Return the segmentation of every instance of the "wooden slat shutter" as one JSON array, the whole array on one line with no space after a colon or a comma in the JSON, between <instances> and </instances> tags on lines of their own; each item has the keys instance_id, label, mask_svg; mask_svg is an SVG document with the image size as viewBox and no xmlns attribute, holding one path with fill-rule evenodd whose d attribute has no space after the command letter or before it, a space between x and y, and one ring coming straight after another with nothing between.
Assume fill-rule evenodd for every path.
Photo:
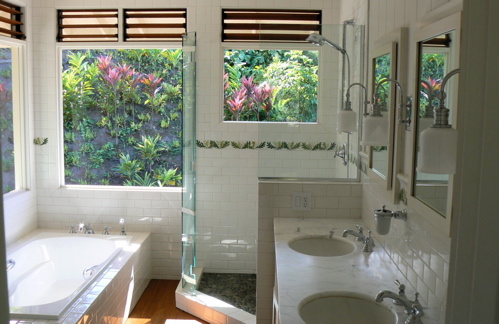
<instances>
[{"instance_id":1,"label":"wooden slat shutter","mask_svg":"<svg viewBox=\"0 0 499 324\"><path fill-rule=\"evenodd\" d=\"M0 1L0 34L9 37L23 40L26 38L22 30L23 23L22 21L23 13L21 8L5 1Z\"/></svg>"},{"instance_id":2,"label":"wooden slat shutter","mask_svg":"<svg viewBox=\"0 0 499 324\"><path fill-rule=\"evenodd\" d=\"M118 41L118 9L108 9L100 10L96 9L94 10L58 10L58 32L57 41L62 42L79 42Z\"/></svg>"},{"instance_id":3,"label":"wooden slat shutter","mask_svg":"<svg viewBox=\"0 0 499 324\"><path fill-rule=\"evenodd\" d=\"M223 28L222 37L222 42L305 42L308 35L313 32L320 33L321 29L321 10L272 10L258 9L254 10L226 9L222 9L222 24Z\"/></svg>"},{"instance_id":4,"label":"wooden slat shutter","mask_svg":"<svg viewBox=\"0 0 499 324\"><path fill-rule=\"evenodd\" d=\"M174 42L181 41L183 36L186 32L186 9L124 9L124 37L125 41L161 41Z\"/></svg>"}]
</instances>

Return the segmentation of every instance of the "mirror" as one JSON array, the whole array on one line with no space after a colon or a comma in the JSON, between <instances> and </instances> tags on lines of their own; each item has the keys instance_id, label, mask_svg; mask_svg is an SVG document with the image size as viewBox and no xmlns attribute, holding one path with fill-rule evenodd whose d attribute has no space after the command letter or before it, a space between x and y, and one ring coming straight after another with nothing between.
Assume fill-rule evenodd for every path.
<instances>
[{"instance_id":1,"label":"mirror","mask_svg":"<svg viewBox=\"0 0 499 324\"><path fill-rule=\"evenodd\" d=\"M418 58L418 71L419 75L417 89L416 118L416 129L413 189L413 196L444 218L449 217L451 203L449 197L451 197L450 184L452 176L445 174L429 174L416 171L419 157L419 145L421 132L433 124L433 108L438 107L439 101L436 97L441 90L441 84L444 76L458 67L458 34L455 29L421 40L418 44L419 53ZM457 92L458 77L452 77L446 85L445 90L447 95L446 106L449 110L449 121L455 128L456 124Z\"/></svg>"},{"instance_id":2,"label":"mirror","mask_svg":"<svg viewBox=\"0 0 499 324\"><path fill-rule=\"evenodd\" d=\"M369 146L369 166L368 173L370 177L382 184L385 189L391 189L392 181L393 149L394 138L395 100L395 90L394 83L390 82L384 82L377 87L378 84L385 79L397 79L397 42L390 41L371 52L370 92L369 90L371 104L374 99L374 94L378 98L377 102L379 105L381 117L368 117L371 118L383 118L384 126L386 133L381 136L386 136L388 145L375 145ZM367 132L363 134L363 144L370 140Z\"/></svg>"},{"instance_id":3,"label":"mirror","mask_svg":"<svg viewBox=\"0 0 499 324\"><path fill-rule=\"evenodd\" d=\"M418 24L421 28L415 31L414 35L416 48L417 65L416 72L413 135L412 163L409 189L411 191L407 198L407 203L430 223L445 234L450 235L453 177L448 175L424 174L417 171L419 153L420 133L433 123L432 112L434 105L439 103L435 96L439 90L439 86L444 76L459 67L459 57L461 25L461 11L443 18L430 22L422 22ZM445 102L446 106L450 111L449 122L455 128L460 129L456 123L458 86L459 74L449 79L445 87L447 97Z\"/></svg>"}]
</instances>

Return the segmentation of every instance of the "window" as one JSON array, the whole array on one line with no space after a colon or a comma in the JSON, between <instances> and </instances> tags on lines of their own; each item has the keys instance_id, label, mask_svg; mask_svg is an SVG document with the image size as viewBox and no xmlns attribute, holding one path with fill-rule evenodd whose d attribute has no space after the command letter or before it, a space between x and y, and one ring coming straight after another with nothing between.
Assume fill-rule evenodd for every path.
<instances>
[{"instance_id":1,"label":"window","mask_svg":"<svg viewBox=\"0 0 499 324\"><path fill-rule=\"evenodd\" d=\"M22 188L22 171L21 118L20 85L20 73L19 68L20 56L20 49L15 46L0 45L0 117L2 160L3 194Z\"/></svg>"},{"instance_id":2,"label":"window","mask_svg":"<svg viewBox=\"0 0 499 324\"><path fill-rule=\"evenodd\" d=\"M294 122L317 123L318 89L318 51L304 50L307 36L313 32L321 32L321 11L275 10L236 10L224 9L222 15L224 51L224 96L223 121ZM244 45L252 44L271 43L267 46L275 49L242 49Z\"/></svg>"},{"instance_id":3,"label":"window","mask_svg":"<svg viewBox=\"0 0 499 324\"><path fill-rule=\"evenodd\" d=\"M128 186L181 186L182 92L182 49L67 49L62 51L62 86L65 180L65 184Z\"/></svg>"},{"instance_id":4,"label":"window","mask_svg":"<svg viewBox=\"0 0 499 324\"><path fill-rule=\"evenodd\" d=\"M186 31L186 9L123 9L123 23L119 21L117 9L104 10L59 10L58 42L102 41L111 42L120 41L177 42L165 48L160 48L156 45L139 48L109 47L105 45L100 48L81 48L67 47L62 50L61 61L62 106L64 157L64 177L66 185L142 186L151 187L182 186L182 49L178 45ZM119 27L123 30L122 35L118 34Z\"/></svg>"}]
</instances>

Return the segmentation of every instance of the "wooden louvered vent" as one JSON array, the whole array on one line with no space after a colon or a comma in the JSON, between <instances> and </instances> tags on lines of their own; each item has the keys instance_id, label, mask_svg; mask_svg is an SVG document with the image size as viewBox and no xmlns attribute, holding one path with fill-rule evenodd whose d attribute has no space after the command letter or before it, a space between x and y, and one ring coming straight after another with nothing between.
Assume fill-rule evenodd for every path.
<instances>
[{"instance_id":1,"label":"wooden louvered vent","mask_svg":"<svg viewBox=\"0 0 499 324\"><path fill-rule=\"evenodd\" d=\"M250 10L222 9L222 22L223 26L222 41L227 42L305 42L308 35L313 32L320 33L321 29L321 10L315 10Z\"/></svg>"},{"instance_id":2,"label":"wooden louvered vent","mask_svg":"<svg viewBox=\"0 0 499 324\"><path fill-rule=\"evenodd\" d=\"M125 41L161 41L176 42L182 40L182 36L186 34L186 9L126 9L124 12L125 26L124 35Z\"/></svg>"},{"instance_id":3,"label":"wooden louvered vent","mask_svg":"<svg viewBox=\"0 0 499 324\"><path fill-rule=\"evenodd\" d=\"M58 32L57 41L62 42L79 42L118 41L118 9L109 9L97 10L58 10Z\"/></svg>"},{"instance_id":4,"label":"wooden louvered vent","mask_svg":"<svg viewBox=\"0 0 499 324\"><path fill-rule=\"evenodd\" d=\"M22 30L23 23L22 20L23 13L20 7L11 4L5 1L0 1L0 35L23 40L26 38Z\"/></svg>"}]
</instances>

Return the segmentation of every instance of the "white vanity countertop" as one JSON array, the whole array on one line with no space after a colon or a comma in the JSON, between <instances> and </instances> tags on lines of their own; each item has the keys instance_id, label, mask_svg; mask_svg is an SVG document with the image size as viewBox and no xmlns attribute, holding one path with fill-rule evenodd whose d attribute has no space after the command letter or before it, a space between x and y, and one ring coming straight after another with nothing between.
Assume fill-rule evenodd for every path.
<instances>
[{"instance_id":1,"label":"white vanity countertop","mask_svg":"<svg viewBox=\"0 0 499 324\"><path fill-rule=\"evenodd\" d=\"M394 282L395 278L405 284L403 277L379 243L375 241L376 245L371 253L361 252L362 242L354 241L353 235L348 235L347 239L355 242L356 250L348 255L332 257L315 257L299 253L293 250L288 246L288 242L299 237L326 235L333 229L335 237L341 237L343 230L348 229L356 230L355 224L362 226L366 236L368 230L360 219L322 219L274 218L274 228L278 298L280 324L304 324L299 314L299 304L305 298L316 293L329 291L361 293L374 300L377 294L382 290L390 290L398 293L398 288ZM386 298L382 303L397 312L398 318L398 323L403 323L407 317L403 312L404 307L393 305L391 298ZM421 318L424 324L435 323L426 314ZM413 299L414 293L411 288L406 288L406 294L409 299ZM299 226L300 231L296 232Z\"/></svg>"}]
</instances>

